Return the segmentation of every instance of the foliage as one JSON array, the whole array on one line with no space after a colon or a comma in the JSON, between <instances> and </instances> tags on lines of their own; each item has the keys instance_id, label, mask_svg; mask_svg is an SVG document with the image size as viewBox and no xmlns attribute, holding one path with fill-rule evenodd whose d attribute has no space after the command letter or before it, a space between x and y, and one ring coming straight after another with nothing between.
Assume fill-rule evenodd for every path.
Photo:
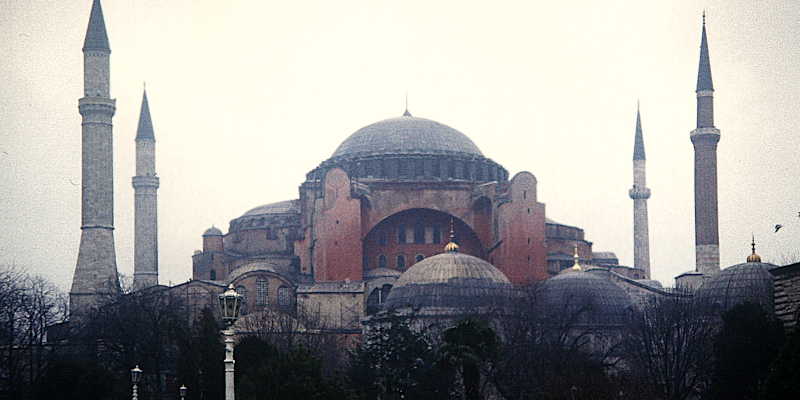
<instances>
[{"instance_id":1,"label":"foliage","mask_svg":"<svg viewBox=\"0 0 800 400\"><path fill-rule=\"evenodd\" d=\"M61 360L51 363L46 370L42 380L36 389L36 399L47 400L53 399L72 400L118 398L126 398L131 394L127 389L127 382L117 382L118 377L93 362Z\"/></svg>"},{"instance_id":2,"label":"foliage","mask_svg":"<svg viewBox=\"0 0 800 400\"><path fill-rule=\"evenodd\" d=\"M465 318L452 327L445 330L442 335L443 343L441 350L444 368L459 368L464 388L464 392L466 400L477 400L481 398L481 371L482 367L490 368L495 361L498 354L500 344L499 339L495 333L484 320L472 318Z\"/></svg>"},{"instance_id":3,"label":"foliage","mask_svg":"<svg viewBox=\"0 0 800 400\"><path fill-rule=\"evenodd\" d=\"M762 389L769 373L769 366L776 356L783 342L783 329L779 322L762 309L760 305L752 303L744 303L731 308L722 315L723 325L714 343L715 358L710 397L718 399L757 399L759 393Z\"/></svg>"},{"instance_id":4,"label":"foliage","mask_svg":"<svg viewBox=\"0 0 800 400\"><path fill-rule=\"evenodd\" d=\"M800 329L795 328L794 332L788 337L784 345L771 365L769 369L768 376L763 389L761 398L767 400L772 400L795 399L800 391Z\"/></svg>"},{"instance_id":5,"label":"foliage","mask_svg":"<svg viewBox=\"0 0 800 400\"><path fill-rule=\"evenodd\" d=\"M333 400L346 398L346 393L342 388L323 376L321 361L314 356L310 351L302 347L298 347L282 351L261 338L252 336L243 338L235 347L236 373L236 397L243 400L278 399L320 399Z\"/></svg>"},{"instance_id":6,"label":"foliage","mask_svg":"<svg viewBox=\"0 0 800 400\"><path fill-rule=\"evenodd\" d=\"M224 357L224 345L221 340L220 327L212 311L205 307L194 324L191 336L182 336L182 340L179 344L179 350L177 364L178 385L186 385L189 389L187 395L187 400L220 399L224 397L224 371L222 361Z\"/></svg>"},{"instance_id":7,"label":"foliage","mask_svg":"<svg viewBox=\"0 0 800 400\"><path fill-rule=\"evenodd\" d=\"M361 346L352 352L348 373L350 382L358 398L367 399L442 399L450 397L450 391L454 377L452 373L441 365L439 356L432 341L422 333L417 332L410 327L407 320L391 313L378 323L370 327Z\"/></svg>"}]
</instances>

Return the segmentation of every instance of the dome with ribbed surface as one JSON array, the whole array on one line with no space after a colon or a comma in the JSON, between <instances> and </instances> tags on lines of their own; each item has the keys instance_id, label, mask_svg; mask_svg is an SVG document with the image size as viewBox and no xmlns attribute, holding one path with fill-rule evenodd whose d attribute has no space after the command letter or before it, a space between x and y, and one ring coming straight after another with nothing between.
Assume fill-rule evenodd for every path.
<instances>
[{"instance_id":1,"label":"dome with ribbed surface","mask_svg":"<svg viewBox=\"0 0 800 400\"><path fill-rule=\"evenodd\" d=\"M757 262L747 262L726 268L717 274L706 280L696 293L696 299L709 303L723 311L727 310L739 304L747 302L757 303L772 311L774 286L773 277L769 270L776 267L772 264Z\"/></svg>"},{"instance_id":2,"label":"dome with ribbed surface","mask_svg":"<svg viewBox=\"0 0 800 400\"><path fill-rule=\"evenodd\" d=\"M251 216L269 214L296 214L300 212L299 201L297 200L290 200L262 205L254 208L248 211L241 216Z\"/></svg>"},{"instance_id":3,"label":"dome with ribbed surface","mask_svg":"<svg viewBox=\"0 0 800 400\"><path fill-rule=\"evenodd\" d=\"M425 259L413 265L397 280L384 304L385 308L392 309L407 307L417 308L428 307L471 310L471 309L496 305L513 295L513 288L507 277L499 270L489 263L477 257L457 252L446 252Z\"/></svg>"},{"instance_id":4,"label":"dome with ribbed surface","mask_svg":"<svg viewBox=\"0 0 800 400\"><path fill-rule=\"evenodd\" d=\"M624 290L612 282L600 272L572 271L568 273L560 274L541 283L536 292L536 303L537 311L548 320L557 321L567 318L585 324L618 325L624 324L628 313L632 308L632 300Z\"/></svg>"},{"instance_id":5,"label":"dome with ribbed surface","mask_svg":"<svg viewBox=\"0 0 800 400\"><path fill-rule=\"evenodd\" d=\"M464 154L478 156L483 156L478 148L467 136L455 129L435 121L423 118L413 117L409 112L400 117L387 119L371 124L360 129L347 138L333 153L332 158L365 156L387 154Z\"/></svg>"}]
</instances>

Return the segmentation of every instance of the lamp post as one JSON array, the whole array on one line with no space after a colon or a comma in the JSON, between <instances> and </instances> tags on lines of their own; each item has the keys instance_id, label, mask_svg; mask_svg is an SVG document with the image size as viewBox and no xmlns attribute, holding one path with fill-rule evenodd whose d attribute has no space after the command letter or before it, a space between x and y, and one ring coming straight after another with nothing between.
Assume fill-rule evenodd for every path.
<instances>
[{"instance_id":1,"label":"lamp post","mask_svg":"<svg viewBox=\"0 0 800 400\"><path fill-rule=\"evenodd\" d=\"M185 385L181 385L181 386L179 389L180 396L181 400L185 400L185 399L187 392L187 388Z\"/></svg>"},{"instance_id":2,"label":"lamp post","mask_svg":"<svg viewBox=\"0 0 800 400\"><path fill-rule=\"evenodd\" d=\"M242 296L237 293L231 283L227 290L219 296L219 300L222 317L228 328L222 331L225 345L225 357L224 361L225 367L225 400L235 400L234 385L234 360L233 358L234 330L233 326L239 316Z\"/></svg>"},{"instance_id":3,"label":"lamp post","mask_svg":"<svg viewBox=\"0 0 800 400\"><path fill-rule=\"evenodd\" d=\"M141 378L142 370L136 364L135 368L131 369L132 394L132 400L138 400L138 384Z\"/></svg>"}]
</instances>

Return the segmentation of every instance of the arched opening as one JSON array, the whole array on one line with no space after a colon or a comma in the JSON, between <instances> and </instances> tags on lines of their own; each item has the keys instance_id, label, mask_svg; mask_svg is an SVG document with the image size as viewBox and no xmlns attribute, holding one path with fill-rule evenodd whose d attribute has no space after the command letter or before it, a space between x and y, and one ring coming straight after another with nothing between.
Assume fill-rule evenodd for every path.
<instances>
[{"instance_id":1,"label":"arched opening","mask_svg":"<svg viewBox=\"0 0 800 400\"><path fill-rule=\"evenodd\" d=\"M479 234L463 221L444 212L429 209L417 208L399 212L386 218L372 228L363 241L363 254L370 263L364 263L363 267L365 271L376 267L381 268L392 268L402 271L420 260L443 252L444 244L449 241L451 218L454 226L456 240L460 247L459 251L485 259L485 247L480 239ZM481 203L484 212L491 213L491 204L488 199ZM391 240L384 239L388 232ZM398 259L402 254L402 262ZM377 264L371 263L377 260Z\"/></svg>"},{"instance_id":2,"label":"arched opening","mask_svg":"<svg viewBox=\"0 0 800 400\"><path fill-rule=\"evenodd\" d=\"M384 284L382 287L376 288L371 291L367 299L366 310L367 314L373 314L380 310L381 305L383 304L388 297L393 285L388 284Z\"/></svg>"}]
</instances>

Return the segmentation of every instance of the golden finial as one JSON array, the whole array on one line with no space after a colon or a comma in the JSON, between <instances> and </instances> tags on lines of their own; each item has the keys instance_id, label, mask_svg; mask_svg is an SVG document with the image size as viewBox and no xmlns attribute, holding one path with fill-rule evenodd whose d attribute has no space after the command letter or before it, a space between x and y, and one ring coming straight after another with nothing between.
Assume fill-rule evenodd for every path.
<instances>
[{"instance_id":1,"label":"golden finial","mask_svg":"<svg viewBox=\"0 0 800 400\"><path fill-rule=\"evenodd\" d=\"M748 263L753 262L761 262L761 257L757 254L756 253L755 246L754 235L752 235L752 240L751 244L752 250L752 254L748 256L746 260Z\"/></svg>"},{"instance_id":2,"label":"golden finial","mask_svg":"<svg viewBox=\"0 0 800 400\"><path fill-rule=\"evenodd\" d=\"M454 218L451 217L450 224L450 232L449 241L445 246L444 248L445 252L457 252L459 248L459 246L456 242L456 240L454 228Z\"/></svg>"},{"instance_id":3,"label":"golden finial","mask_svg":"<svg viewBox=\"0 0 800 400\"><path fill-rule=\"evenodd\" d=\"M573 257L574 263L571 269L575 271L582 271L582 268L579 263L578 247L576 242L574 246L574 253Z\"/></svg>"}]
</instances>

